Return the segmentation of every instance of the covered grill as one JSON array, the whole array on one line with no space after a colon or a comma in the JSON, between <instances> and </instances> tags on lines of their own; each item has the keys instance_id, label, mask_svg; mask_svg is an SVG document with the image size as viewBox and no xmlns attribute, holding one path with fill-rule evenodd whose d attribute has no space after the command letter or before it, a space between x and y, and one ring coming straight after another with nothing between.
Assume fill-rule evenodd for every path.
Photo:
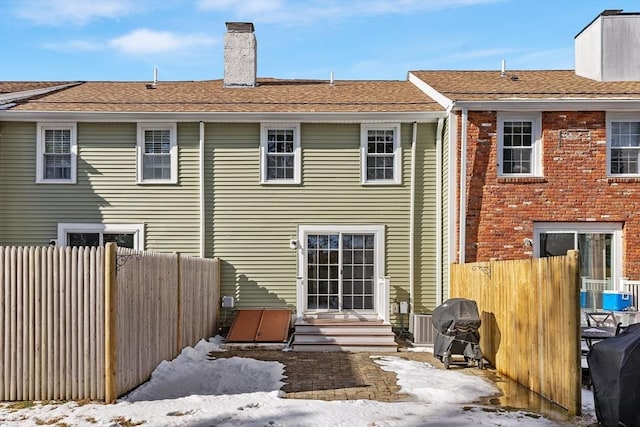
<instances>
[{"instance_id":1,"label":"covered grill","mask_svg":"<svg viewBox=\"0 0 640 427\"><path fill-rule=\"evenodd\" d=\"M481 321L475 301L462 298L453 298L446 301L434 310L432 316L432 323L437 332L434 342L434 355L442 361L448 370L453 354L463 355L466 363L474 362L481 368L485 365L479 344L480 338L479 329Z\"/></svg>"}]
</instances>

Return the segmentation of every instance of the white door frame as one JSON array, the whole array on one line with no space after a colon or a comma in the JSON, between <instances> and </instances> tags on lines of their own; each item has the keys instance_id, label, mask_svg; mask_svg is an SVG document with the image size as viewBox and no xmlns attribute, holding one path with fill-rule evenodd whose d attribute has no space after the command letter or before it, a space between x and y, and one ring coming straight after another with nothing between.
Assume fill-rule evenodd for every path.
<instances>
[{"instance_id":1,"label":"white door frame","mask_svg":"<svg viewBox=\"0 0 640 427\"><path fill-rule=\"evenodd\" d=\"M614 289L619 289L620 283L622 276L622 231L623 223L591 222L536 222L533 227L534 233L533 254L538 259L540 250L540 234L545 233L600 233L613 235L611 251L612 251L611 279Z\"/></svg>"},{"instance_id":2,"label":"white door frame","mask_svg":"<svg viewBox=\"0 0 640 427\"><path fill-rule=\"evenodd\" d=\"M307 235L312 234L325 234L338 233L361 234L374 234L374 240L374 307L373 312L366 311L369 313L380 313L384 312L381 301L380 288L378 284L381 280L385 280L384 276L385 268L385 225L299 225L298 230L297 246L298 254L297 279L297 295L296 299L297 313L297 318L302 318L307 311L307 280L306 257L306 249ZM388 288L385 287L385 292L388 293Z\"/></svg>"}]
</instances>

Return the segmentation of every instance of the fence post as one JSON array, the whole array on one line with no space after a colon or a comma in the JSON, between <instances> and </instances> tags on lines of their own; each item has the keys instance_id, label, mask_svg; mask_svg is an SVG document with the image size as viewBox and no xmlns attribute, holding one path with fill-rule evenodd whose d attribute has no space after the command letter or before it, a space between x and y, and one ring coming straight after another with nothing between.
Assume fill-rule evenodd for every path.
<instances>
[{"instance_id":1,"label":"fence post","mask_svg":"<svg viewBox=\"0 0 640 427\"><path fill-rule=\"evenodd\" d=\"M574 357L574 363L570 364L570 378L573 378L570 391L574 397L571 401L575 402L575 407L568 407L567 409L570 414L581 415L581 408L582 404L581 399L581 377L580 322L579 296L580 282L580 255L578 250L568 250L567 255L569 260L568 267L571 280L570 287L568 310L570 310L567 326L570 332L569 337L571 337L570 347L573 351Z\"/></svg>"},{"instance_id":2,"label":"fence post","mask_svg":"<svg viewBox=\"0 0 640 427\"><path fill-rule=\"evenodd\" d=\"M182 289L181 260L180 253L176 251L176 259L177 281L177 305L176 328L176 343L175 354L178 355L182 349L182 327L183 323L182 314Z\"/></svg>"},{"instance_id":3,"label":"fence post","mask_svg":"<svg viewBox=\"0 0 640 427\"><path fill-rule=\"evenodd\" d=\"M113 403L117 397L117 290L116 267L117 245L114 243L107 243L105 249L105 293L104 297L105 329L105 403Z\"/></svg>"}]
</instances>

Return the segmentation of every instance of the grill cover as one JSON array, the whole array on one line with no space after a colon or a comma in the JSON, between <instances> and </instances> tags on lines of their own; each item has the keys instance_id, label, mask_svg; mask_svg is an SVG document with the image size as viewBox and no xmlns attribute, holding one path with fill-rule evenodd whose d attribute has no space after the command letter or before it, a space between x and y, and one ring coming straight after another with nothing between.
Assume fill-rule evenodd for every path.
<instances>
[{"instance_id":1,"label":"grill cover","mask_svg":"<svg viewBox=\"0 0 640 427\"><path fill-rule=\"evenodd\" d=\"M594 344L587 357L588 364L593 385L596 414L598 422L607 426L640 426L640 366L640 322L628 326L620 335L600 341Z\"/></svg>"},{"instance_id":2,"label":"grill cover","mask_svg":"<svg viewBox=\"0 0 640 427\"><path fill-rule=\"evenodd\" d=\"M432 316L432 322L437 331L445 335L456 335L465 332L472 332L477 331L481 324L481 320L478 312L477 305L475 301L462 298L453 298L447 300L433 311Z\"/></svg>"}]
</instances>

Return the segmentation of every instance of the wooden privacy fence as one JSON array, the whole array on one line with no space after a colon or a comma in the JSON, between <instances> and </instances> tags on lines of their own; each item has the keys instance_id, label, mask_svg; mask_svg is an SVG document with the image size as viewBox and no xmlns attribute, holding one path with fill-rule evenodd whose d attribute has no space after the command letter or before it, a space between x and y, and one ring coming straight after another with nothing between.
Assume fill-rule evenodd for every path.
<instances>
[{"instance_id":1,"label":"wooden privacy fence","mask_svg":"<svg viewBox=\"0 0 640 427\"><path fill-rule=\"evenodd\" d=\"M175 358L183 347L194 345L198 340L212 336L217 329L219 290L219 264L217 259L205 259L130 250L108 244L106 248L0 247L0 400L73 400L86 399L111 401L147 380L153 370L162 360Z\"/></svg>"},{"instance_id":2,"label":"wooden privacy fence","mask_svg":"<svg viewBox=\"0 0 640 427\"><path fill-rule=\"evenodd\" d=\"M476 300L483 324L480 329L481 347L484 356L502 373L564 408L571 414L580 414L581 405L580 329L579 296L579 255L577 251L569 251L567 256L522 260L464 264L451 264L451 296Z\"/></svg>"}]
</instances>

